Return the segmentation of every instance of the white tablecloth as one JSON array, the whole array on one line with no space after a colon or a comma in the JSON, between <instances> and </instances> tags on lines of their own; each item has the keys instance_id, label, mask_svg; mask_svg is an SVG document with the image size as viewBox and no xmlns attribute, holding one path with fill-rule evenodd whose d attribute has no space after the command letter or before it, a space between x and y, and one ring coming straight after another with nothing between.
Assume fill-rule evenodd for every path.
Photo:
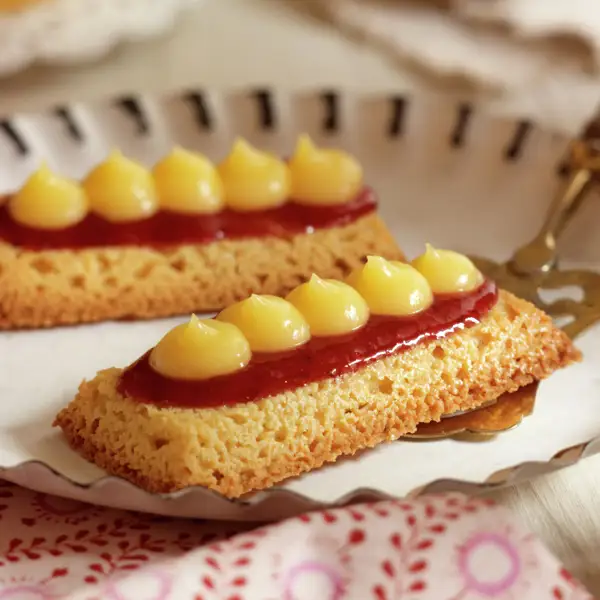
<instances>
[{"instance_id":1,"label":"white tablecloth","mask_svg":"<svg viewBox=\"0 0 600 600\"><path fill-rule=\"evenodd\" d=\"M161 40L124 47L97 64L73 68L36 68L0 82L0 114L54 106L65 100L91 99L134 90L160 90L186 86L221 87L225 88L266 85L288 88L341 86L347 89L381 91L444 87L453 92L461 90L447 80L442 84L431 77L411 70L380 52L333 29L331 25L310 17L289 6L304 0L219 0L206 3L182 22L175 35ZM600 519L595 498L600 485L600 460L598 456L551 476L490 494L522 518L594 594L600 595ZM581 112L596 104L599 86L596 80L573 89L548 77L545 84L516 86L502 96L470 92L495 112L533 114L550 127L573 130L586 116Z\"/></svg>"}]
</instances>

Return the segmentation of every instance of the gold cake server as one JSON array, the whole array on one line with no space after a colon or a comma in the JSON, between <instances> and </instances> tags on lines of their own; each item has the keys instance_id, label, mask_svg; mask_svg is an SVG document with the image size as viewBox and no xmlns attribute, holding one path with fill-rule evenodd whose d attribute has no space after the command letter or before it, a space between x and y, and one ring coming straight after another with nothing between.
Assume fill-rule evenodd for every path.
<instances>
[{"instance_id":1,"label":"gold cake server","mask_svg":"<svg viewBox=\"0 0 600 600\"><path fill-rule=\"evenodd\" d=\"M600 274L583 269L563 270L558 269L558 242L562 233L589 195L590 190L597 182L600 171L600 113L588 124L580 138L572 143L567 163L569 178L565 186L551 204L542 227L532 241L518 249L506 263L499 263L483 257L470 256L474 263L489 278L495 280L499 287L531 302L555 318L568 318L569 322L562 328L573 338L600 320ZM425 440L451 438L485 440L518 426L524 418L533 412L538 386L537 382L513 394L505 394L498 401L470 411L443 416L441 421L421 424L416 432L403 438L411 440ZM547 302L540 296L540 290L557 290L569 286L579 287L583 295L582 300L564 299Z\"/></svg>"},{"instance_id":2,"label":"gold cake server","mask_svg":"<svg viewBox=\"0 0 600 600\"><path fill-rule=\"evenodd\" d=\"M564 188L551 204L545 220L538 234L528 243L517 250L506 263L498 263L484 257L470 256L474 263L488 277L496 281L499 287L512 292L516 295L533 303L554 318L567 318L571 321L562 327L571 337L575 337L600 319L600 274L582 269L564 270L558 269L559 255L557 245L562 233L589 195L590 189L596 185L600 171L600 115L586 127L583 135L572 144L568 159L569 179ZM583 295L582 300L564 299L547 302L540 296L540 290L557 290L568 286L574 286L580 289Z\"/></svg>"},{"instance_id":3,"label":"gold cake server","mask_svg":"<svg viewBox=\"0 0 600 600\"><path fill-rule=\"evenodd\" d=\"M538 386L538 381L509 394L505 394L495 401L477 409L447 416L436 422L424 423L419 426L416 432L403 437L403 439L416 440L426 440L441 439L451 437L471 441L478 441L488 439L500 433L508 431L518 426L522 420L533 412Z\"/></svg>"}]
</instances>

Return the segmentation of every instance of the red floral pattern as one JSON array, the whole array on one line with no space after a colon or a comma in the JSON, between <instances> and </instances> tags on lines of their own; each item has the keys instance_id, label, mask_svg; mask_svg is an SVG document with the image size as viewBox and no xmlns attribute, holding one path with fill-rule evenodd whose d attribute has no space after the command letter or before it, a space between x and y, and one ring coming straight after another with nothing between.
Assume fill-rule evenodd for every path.
<instances>
[{"instance_id":1,"label":"red floral pattern","mask_svg":"<svg viewBox=\"0 0 600 600\"><path fill-rule=\"evenodd\" d=\"M411 501L389 501L306 514L284 522L252 530L250 525L182 520L102 508L26 490L0 480L0 600L112 599L271 600L338 599L347 598L383 600L474 600L486 598L570 600L592 600L590 596L530 533L514 526L506 511L490 502L458 495L430 496Z\"/></svg>"}]
</instances>

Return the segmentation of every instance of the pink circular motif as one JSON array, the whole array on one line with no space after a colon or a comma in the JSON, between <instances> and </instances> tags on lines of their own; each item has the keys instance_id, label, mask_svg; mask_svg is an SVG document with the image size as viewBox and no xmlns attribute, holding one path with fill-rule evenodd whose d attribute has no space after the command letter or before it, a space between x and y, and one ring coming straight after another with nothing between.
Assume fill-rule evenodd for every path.
<instances>
[{"instance_id":1,"label":"pink circular motif","mask_svg":"<svg viewBox=\"0 0 600 600\"><path fill-rule=\"evenodd\" d=\"M325 576L331 585L332 591L331 595L326 600L340 600L343 594L344 588L342 580L338 573L330 566L314 561L306 561L290 569L285 579L284 590L284 600L295 600L295 595L293 591L294 585L300 577L310 574L320 574Z\"/></svg>"},{"instance_id":2,"label":"pink circular motif","mask_svg":"<svg viewBox=\"0 0 600 600\"><path fill-rule=\"evenodd\" d=\"M52 596L49 595L37 586L18 585L17 586L0 590L0 600L52 600Z\"/></svg>"},{"instance_id":3,"label":"pink circular motif","mask_svg":"<svg viewBox=\"0 0 600 600\"><path fill-rule=\"evenodd\" d=\"M138 573L143 577L138 577L143 581L136 581L136 595L130 597L139 600L139 587L144 583L143 579L155 578L158 588L151 598L153 600L167 600L172 590L172 577L167 573L155 570L144 570ZM118 582L109 581L105 587L104 592L104 597L114 600L128 600L128 595L124 595L118 588Z\"/></svg>"},{"instance_id":4,"label":"pink circular motif","mask_svg":"<svg viewBox=\"0 0 600 600\"><path fill-rule=\"evenodd\" d=\"M481 533L473 536L462 546L459 555L459 569L464 578L467 589L487 597L494 597L502 594L509 590L517 581L521 571L521 563L518 551L515 547L507 538L495 533ZM502 555L508 566L495 577L488 575L485 580L481 573L476 573L473 564L476 554L482 552L489 552L494 550Z\"/></svg>"}]
</instances>

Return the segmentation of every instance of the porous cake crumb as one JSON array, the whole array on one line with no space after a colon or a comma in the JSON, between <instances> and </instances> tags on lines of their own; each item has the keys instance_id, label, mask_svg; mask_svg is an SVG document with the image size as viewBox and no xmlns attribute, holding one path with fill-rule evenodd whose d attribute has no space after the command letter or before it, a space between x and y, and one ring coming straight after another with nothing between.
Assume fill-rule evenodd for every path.
<instances>
[{"instance_id":1,"label":"porous cake crumb","mask_svg":"<svg viewBox=\"0 0 600 600\"><path fill-rule=\"evenodd\" d=\"M204 486L232 498L273 485L287 478L315 469L323 464L415 431L418 424L440 419L443 414L474 408L549 375L581 357L564 332L554 326L548 316L532 305L502 290L497 304L479 324L440 339L415 345L409 350L374 362L360 370L252 402L217 408L192 409L162 408L123 397L116 389L122 369L114 368L102 371L91 381L82 383L76 398L58 414L54 424L62 428L72 448L110 473L125 478L152 492L170 492L194 485Z\"/></svg>"}]
</instances>

